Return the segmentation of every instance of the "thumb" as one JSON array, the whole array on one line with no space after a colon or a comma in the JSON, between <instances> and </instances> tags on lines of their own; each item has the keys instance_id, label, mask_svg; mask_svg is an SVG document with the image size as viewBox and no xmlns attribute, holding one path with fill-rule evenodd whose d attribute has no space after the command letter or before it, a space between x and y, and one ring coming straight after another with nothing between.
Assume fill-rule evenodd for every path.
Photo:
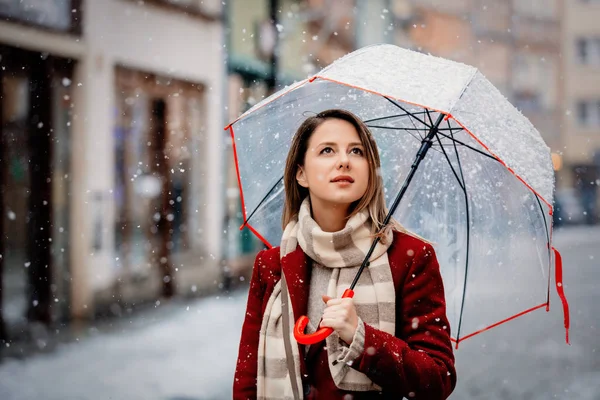
<instances>
[{"instance_id":1,"label":"thumb","mask_svg":"<svg viewBox=\"0 0 600 400\"><path fill-rule=\"evenodd\" d=\"M322 299L324 303L326 303L333 298L331 297L326 295L322 295Z\"/></svg>"}]
</instances>

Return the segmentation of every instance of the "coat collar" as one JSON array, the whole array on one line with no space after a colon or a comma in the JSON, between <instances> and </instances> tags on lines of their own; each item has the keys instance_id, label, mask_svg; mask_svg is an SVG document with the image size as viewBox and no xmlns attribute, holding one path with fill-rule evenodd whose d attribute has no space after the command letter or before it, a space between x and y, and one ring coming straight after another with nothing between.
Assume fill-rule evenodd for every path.
<instances>
[{"instance_id":1,"label":"coat collar","mask_svg":"<svg viewBox=\"0 0 600 400\"><path fill-rule=\"evenodd\" d=\"M284 256L281 260L281 267L282 271L285 275L295 320L307 313L310 278L310 264L308 258L299 245L294 251Z\"/></svg>"},{"instance_id":2,"label":"coat collar","mask_svg":"<svg viewBox=\"0 0 600 400\"><path fill-rule=\"evenodd\" d=\"M285 275L286 282L294 317L293 325L299 317L307 314L308 301L310 278L310 265L309 260L299 245L298 245L294 251L284 256L281 260L281 273ZM300 358L300 368L302 376L307 376L306 362L305 357L305 346L297 342Z\"/></svg>"}]
</instances>

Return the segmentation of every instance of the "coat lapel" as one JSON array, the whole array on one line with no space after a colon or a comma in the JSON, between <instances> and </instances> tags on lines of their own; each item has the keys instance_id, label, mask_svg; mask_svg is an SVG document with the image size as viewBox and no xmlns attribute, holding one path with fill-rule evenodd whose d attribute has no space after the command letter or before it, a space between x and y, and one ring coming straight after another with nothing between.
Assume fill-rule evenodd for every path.
<instances>
[{"instance_id":1,"label":"coat lapel","mask_svg":"<svg viewBox=\"0 0 600 400\"><path fill-rule=\"evenodd\" d=\"M299 246L295 250L282 258L281 263L282 271L285 275L295 320L301 316L306 315L307 311L309 289L310 277L310 270L308 260L305 254Z\"/></svg>"},{"instance_id":2,"label":"coat lapel","mask_svg":"<svg viewBox=\"0 0 600 400\"><path fill-rule=\"evenodd\" d=\"M294 316L294 320L292 324L301 316L307 313L310 276L310 266L307 258L305 254L298 245L296 250L288 254L281 259L281 268L282 272L285 276L286 282ZM306 375L305 351L305 346L297 343L299 349L300 359L300 368L302 376Z\"/></svg>"}]
</instances>

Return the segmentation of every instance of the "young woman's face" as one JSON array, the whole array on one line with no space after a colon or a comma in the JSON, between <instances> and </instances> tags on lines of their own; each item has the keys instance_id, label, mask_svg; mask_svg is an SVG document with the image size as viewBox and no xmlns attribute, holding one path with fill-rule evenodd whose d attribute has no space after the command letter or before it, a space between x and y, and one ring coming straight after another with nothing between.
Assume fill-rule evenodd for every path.
<instances>
[{"instance_id":1,"label":"young woman's face","mask_svg":"<svg viewBox=\"0 0 600 400\"><path fill-rule=\"evenodd\" d=\"M309 190L313 207L319 204L325 206L337 205L346 206L362 198L367 189L369 177L369 165L365 153L365 149L361 142L357 131L351 123L340 119L329 119L322 123L313 133L309 140L308 147L304 160L304 165L299 167L296 178L299 184Z\"/></svg>"}]
</instances>

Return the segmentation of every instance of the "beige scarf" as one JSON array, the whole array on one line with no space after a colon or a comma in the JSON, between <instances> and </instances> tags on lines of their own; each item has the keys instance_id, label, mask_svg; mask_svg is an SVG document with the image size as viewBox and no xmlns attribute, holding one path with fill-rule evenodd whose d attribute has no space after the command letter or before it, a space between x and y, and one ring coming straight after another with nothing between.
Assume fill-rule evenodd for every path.
<instances>
[{"instance_id":1,"label":"beige scarf","mask_svg":"<svg viewBox=\"0 0 600 400\"><path fill-rule=\"evenodd\" d=\"M366 210L355 215L347 221L345 228L338 232L323 232L311 216L309 199L305 198L301 206L297 220L291 221L284 230L280 251L281 258L295 250L298 244L307 256L324 267L332 269L327 291L327 296L340 297L349 286L373 241L369 215ZM267 303L260 332L257 383L258 399L303 399L299 348L293 336L293 326L295 322L284 274L282 275ZM370 258L370 266L363 272L355 289L354 301L360 318L376 328L391 334L395 334L395 292L387 252L393 236L390 231L385 244L379 242ZM335 383L340 389L354 391L381 390L367 376L350 367L348 362L339 362L347 359L349 350L335 332L326 339L330 371Z\"/></svg>"}]
</instances>

